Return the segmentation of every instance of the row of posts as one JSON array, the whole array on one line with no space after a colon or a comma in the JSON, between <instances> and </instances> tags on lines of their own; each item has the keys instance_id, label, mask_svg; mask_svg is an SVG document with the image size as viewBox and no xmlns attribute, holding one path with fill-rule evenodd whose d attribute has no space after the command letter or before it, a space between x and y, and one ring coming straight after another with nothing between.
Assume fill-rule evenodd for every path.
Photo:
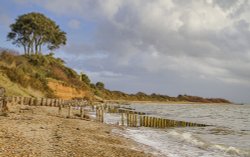
<instances>
[{"instance_id":1,"label":"row of posts","mask_svg":"<svg viewBox=\"0 0 250 157\"><path fill-rule=\"evenodd\" d=\"M92 106L92 109L96 111L96 120L100 122L104 122L104 114L105 112L112 113L117 113L121 115L121 125L125 125L132 127L138 127L138 126L158 128L173 127L203 127L208 125L189 122L172 120L168 119L149 116L146 115L146 113L136 111L127 109L121 109L119 105L114 105L100 104L102 105ZM58 114L61 115L62 113L62 108L67 107L68 109L68 116L66 117L72 117L72 106L76 106L80 107L80 114L79 114L82 119L85 117L84 108L86 106L86 102L84 106L82 101L72 100L68 101L60 99L39 98L23 97L8 97L8 103L25 105L36 106L51 106L58 107Z\"/></svg>"},{"instance_id":2,"label":"row of posts","mask_svg":"<svg viewBox=\"0 0 250 157\"><path fill-rule=\"evenodd\" d=\"M112 113L120 114L121 116L120 124L124 126L125 125L131 127L139 127L137 126L146 127L158 128L175 127L203 127L208 126L208 125L196 123L182 121L172 120L164 118L149 116L145 113L132 110L125 109L121 109L120 106L112 106L106 105L108 106L102 105L98 106L96 106L96 120L102 122L104 122L104 114L105 112Z\"/></svg>"},{"instance_id":3,"label":"row of posts","mask_svg":"<svg viewBox=\"0 0 250 157\"><path fill-rule=\"evenodd\" d=\"M48 106L57 107L61 105L65 106L66 105L77 106L82 105L87 103L87 101L79 100L66 100L60 99L42 98L24 97L19 97L15 96L17 97L7 97L7 102L13 104L13 105L18 104L22 105L37 106Z\"/></svg>"},{"instance_id":4,"label":"row of posts","mask_svg":"<svg viewBox=\"0 0 250 157\"><path fill-rule=\"evenodd\" d=\"M84 109L85 106L79 106L80 110L78 111L80 111L79 116L81 119L84 119L86 115ZM73 106L69 105L68 107L67 105L68 113L67 111L67 116L68 118L72 118L74 116L72 110ZM63 105L59 105L58 108L58 115L60 115L61 117L62 113Z\"/></svg>"},{"instance_id":5,"label":"row of posts","mask_svg":"<svg viewBox=\"0 0 250 157\"><path fill-rule=\"evenodd\" d=\"M37 106L54 106L56 107L60 105L60 104L64 104L65 102L64 100L60 99L41 98L24 97L8 97L7 100L7 102L13 104L13 105L18 104L22 105Z\"/></svg>"},{"instance_id":6,"label":"row of posts","mask_svg":"<svg viewBox=\"0 0 250 157\"><path fill-rule=\"evenodd\" d=\"M155 117L142 115L134 114L127 114L121 113L121 125L124 125L125 123L125 115L126 117L127 126L134 127L139 127L137 126L144 127L160 128L173 127L204 127L208 125L195 123L189 122L172 120L164 118Z\"/></svg>"}]
</instances>

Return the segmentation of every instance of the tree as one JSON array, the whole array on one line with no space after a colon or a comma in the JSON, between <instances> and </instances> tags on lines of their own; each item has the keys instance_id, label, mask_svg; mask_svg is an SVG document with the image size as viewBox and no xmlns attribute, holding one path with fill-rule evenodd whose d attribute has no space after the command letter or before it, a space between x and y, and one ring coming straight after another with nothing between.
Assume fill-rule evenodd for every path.
<instances>
[{"instance_id":1,"label":"tree","mask_svg":"<svg viewBox=\"0 0 250 157\"><path fill-rule=\"evenodd\" d=\"M80 75L80 81L82 81L89 85L90 85L91 82L87 75L81 72Z\"/></svg>"},{"instance_id":2,"label":"tree","mask_svg":"<svg viewBox=\"0 0 250 157\"><path fill-rule=\"evenodd\" d=\"M19 16L18 17L14 23L10 25L11 30L8 34L6 39L11 40L13 44L24 48L24 53L28 55L33 54L37 54L42 52L42 47L47 45L48 50L53 50L58 48L62 45L65 45L67 40L66 37L66 33L62 31L58 25L53 21L49 18L42 14L40 13L33 12Z\"/></svg>"},{"instance_id":3,"label":"tree","mask_svg":"<svg viewBox=\"0 0 250 157\"><path fill-rule=\"evenodd\" d=\"M97 88L100 89L104 89L105 85L104 87L104 83L100 82L97 82L96 85Z\"/></svg>"}]
</instances>

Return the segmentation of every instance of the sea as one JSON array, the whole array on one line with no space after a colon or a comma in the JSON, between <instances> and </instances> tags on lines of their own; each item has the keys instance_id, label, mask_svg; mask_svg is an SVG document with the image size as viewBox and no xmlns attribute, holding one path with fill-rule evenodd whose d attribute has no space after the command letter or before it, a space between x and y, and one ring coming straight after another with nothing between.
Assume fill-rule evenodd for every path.
<instances>
[{"instance_id":1,"label":"sea","mask_svg":"<svg viewBox=\"0 0 250 157\"><path fill-rule=\"evenodd\" d=\"M206 127L173 127L161 129L144 127L126 127L123 129L114 129L113 132L131 139L145 146L143 151L152 153L156 156L177 157L250 157L250 105L218 104L131 104L124 107L130 107L137 111L145 112L151 116L162 117L173 120L178 120L210 125ZM106 113L104 119L105 123L112 124L120 124L120 120L121 118L119 114L110 114Z\"/></svg>"}]
</instances>

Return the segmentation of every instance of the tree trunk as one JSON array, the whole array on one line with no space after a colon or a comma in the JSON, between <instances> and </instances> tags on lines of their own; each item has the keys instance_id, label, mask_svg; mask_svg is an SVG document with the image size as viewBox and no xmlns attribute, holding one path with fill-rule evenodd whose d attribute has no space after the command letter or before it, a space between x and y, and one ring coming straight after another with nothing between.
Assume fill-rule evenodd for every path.
<instances>
[{"instance_id":1,"label":"tree trunk","mask_svg":"<svg viewBox=\"0 0 250 157\"><path fill-rule=\"evenodd\" d=\"M34 43L32 41L31 46L31 54L34 54Z\"/></svg>"},{"instance_id":2,"label":"tree trunk","mask_svg":"<svg viewBox=\"0 0 250 157\"><path fill-rule=\"evenodd\" d=\"M39 44L35 43L35 52L37 55L38 51L38 45Z\"/></svg>"},{"instance_id":3,"label":"tree trunk","mask_svg":"<svg viewBox=\"0 0 250 157\"><path fill-rule=\"evenodd\" d=\"M28 44L28 48L27 55L30 55L30 44Z\"/></svg>"},{"instance_id":4,"label":"tree trunk","mask_svg":"<svg viewBox=\"0 0 250 157\"><path fill-rule=\"evenodd\" d=\"M23 46L24 50L24 55L26 55L26 46Z\"/></svg>"},{"instance_id":5,"label":"tree trunk","mask_svg":"<svg viewBox=\"0 0 250 157\"><path fill-rule=\"evenodd\" d=\"M26 56L27 51L25 43L24 45L23 43L24 53Z\"/></svg>"},{"instance_id":6,"label":"tree trunk","mask_svg":"<svg viewBox=\"0 0 250 157\"><path fill-rule=\"evenodd\" d=\"M39 53L42 53L42 44L40 44L39 47Z\"/></svg>"}]
</instances>

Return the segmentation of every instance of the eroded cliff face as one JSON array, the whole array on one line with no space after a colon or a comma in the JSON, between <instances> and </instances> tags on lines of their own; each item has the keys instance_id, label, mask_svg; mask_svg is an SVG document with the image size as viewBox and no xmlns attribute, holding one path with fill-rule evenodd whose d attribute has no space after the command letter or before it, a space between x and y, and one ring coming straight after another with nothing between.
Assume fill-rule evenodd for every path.
<instances>
[{"instance_id":1,"label":"eroded cliff face","mask_svg":"<svg viewBox=\"0 0 250 157\"><path fill-rule=\"evenodd\" d=\"M85 90L80 90L73 87L67 85L61 82L54 80L49 80L48 83L49 89L50 87L53 91L55 96L57 96L59 98L65 99L80 98L86 97L89 98L90 96L90 92Z\"/></svg>"}]
</instances>

